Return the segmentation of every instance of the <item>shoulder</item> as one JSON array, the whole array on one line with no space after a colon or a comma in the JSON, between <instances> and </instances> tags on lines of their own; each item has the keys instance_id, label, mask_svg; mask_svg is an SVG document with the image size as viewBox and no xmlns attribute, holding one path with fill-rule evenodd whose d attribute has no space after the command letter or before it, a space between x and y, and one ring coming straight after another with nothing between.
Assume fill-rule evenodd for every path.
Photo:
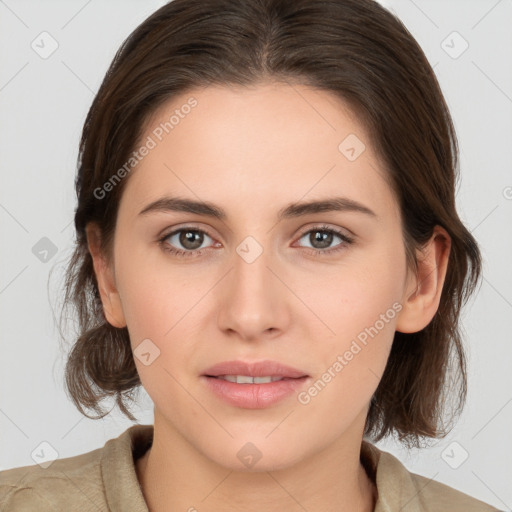
<instances>
[{"instance_id":1,"label":"shoulder","mask_svg":"<svg viewBox=\"0 0 512 512\"><path fill-rule=\"evenodd\" d=\"M492 506L473 497L454 488L442 483L414 473L409 473L412 484L417 492L418 498L422 505L422 510L436 512L499 512L499 510Z\"/></svg>"},{"instance_id":2,"label":"shoulder","mask_svg":"<svg viewBox=\"0 0 512 512\"><path fill-rule=\"evenodd\" d=\"M89 452L71 457L54 460L48 467L42 467L37 464L0 471L0 510L7 512L15 511L19 512L37 510L41 512L60 510L74 510L89 511L107 510L102 506L105 502L100 465L103 447Z\"/></svg>"},{"instance_id":3,"label":"shoulder","mask_svg":"<svg viewBox=\"0 0 512 512\"><path fill-rule=\"evenodd\" d=\"M103 447L79 455L55 460L48 466L33 465L15 468L0 472L0 512L20 512L37 510L39 512L74 511L87 512L107 512L114 509L126 511L130 510L148 512L147 506L138 482L134 462L135 458L143 454L152 442L153 426L136 424L128 428L116 438L109 439Z\"/></svg>"},{"instance_id":4,"label":"shoulder","mask_svg":"<svg viewBox=\"0 0 512 512\"><path fill-rule=\"evenodd\" d=\"M409 471L400 460L390 453L382 450L364 439L362 446L361 459L375 483L378 495L375 512L386 512L398 510L405 512L501 512L494 507L456 489L430 478Z\"/></svg>"}]
</instances>

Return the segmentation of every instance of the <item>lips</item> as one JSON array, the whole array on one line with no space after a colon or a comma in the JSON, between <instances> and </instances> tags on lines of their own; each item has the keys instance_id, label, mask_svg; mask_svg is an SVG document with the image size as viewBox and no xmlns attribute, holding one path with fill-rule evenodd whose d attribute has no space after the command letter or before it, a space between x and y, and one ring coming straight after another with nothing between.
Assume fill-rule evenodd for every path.
<instances>
[{"instance_id":1,"label":"lips","mask_svg":"<svg viewBox=\"0 0 512 512\"><path fill-rule=\"evenodd\" d=\"M207 390L223 401L231 406L246 409L263 409L275 405L299 392L308 384L311 379L304 371L283 364L276 361L264 361L251 363L240 361L227 361L215 365L209 368L200 376L200 380Z\"/></svg>"},{"instance_id":2,"label":"lips","mask_svg":"<svg viewBox=\"0 0 512 512\"><path fill-rule=\"evenodd\" d=\"M269 360L251 363L236 360L219 363L207 369L203 372L203 376L210 377L241 376L254 377L271 377L285 379L295 379L309 377L307 373L296 368L274 361Z\"/></svg>"}]
</instances>

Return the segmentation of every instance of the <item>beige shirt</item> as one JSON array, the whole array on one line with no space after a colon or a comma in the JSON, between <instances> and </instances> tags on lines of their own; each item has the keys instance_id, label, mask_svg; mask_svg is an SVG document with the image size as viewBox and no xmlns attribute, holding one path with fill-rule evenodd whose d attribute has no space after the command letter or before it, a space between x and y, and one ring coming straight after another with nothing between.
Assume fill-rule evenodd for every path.
<instances>
[{"instance_id":1,"label":"beige shirt","mask_svg":"<svg viewBox=\"0 0 512 512\"><path fill-rule=\"evenodd\" d=\"M49 467L43 469L38 464L0 471L0 512L46 511L81 512L149 512L135 472L135 460L143 455L152 444L153 425L133 425L116 438L108 440L103 447L83 454L53 461ZM361 452L361 460L377 488L378 496L374 512L489 512L497 509L450 487L422 476L409 472L401 462L392 455L363 440Z\"/></svg>"}]
</instances>

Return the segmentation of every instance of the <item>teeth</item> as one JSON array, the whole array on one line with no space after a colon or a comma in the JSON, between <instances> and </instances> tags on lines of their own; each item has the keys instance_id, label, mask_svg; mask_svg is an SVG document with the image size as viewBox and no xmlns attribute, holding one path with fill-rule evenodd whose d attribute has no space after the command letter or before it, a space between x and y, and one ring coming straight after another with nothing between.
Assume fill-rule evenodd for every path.
<instances>
[{"instance_id":1,"label":"teeth","mask_svg":"<svg viewBox=\"0 0 512 512\"><path fill-rule=\"evenodd\" d=\"M218 376L218 378L234 383L243 384L250 384L254 383L258 384L265 383L269 383L281 380L284 378L277 376L278 377L267 376L259 377L255 377L240 375L224 375L222 376Z\"/></svg>"}]
</instances>

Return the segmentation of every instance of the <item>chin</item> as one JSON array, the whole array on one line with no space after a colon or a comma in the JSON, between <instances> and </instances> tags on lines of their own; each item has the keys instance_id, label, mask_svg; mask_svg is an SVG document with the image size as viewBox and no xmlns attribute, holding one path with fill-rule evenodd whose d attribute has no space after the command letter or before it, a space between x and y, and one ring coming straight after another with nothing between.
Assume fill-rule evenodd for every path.
<instances>
[{"instance_id":1,"label":"chin","mask_svg":"<svg viewBox=\"0 0 512 512\"><path fill-rule=\"evenodd\" d=\"M259 473L263 472L284 470L293 466L306 456L304 449L304 445L298 446L288 443L284 447L282 442L276 443L277 439L273 442L263 436L259 437L255 436L246 436L245 439L237 438L231 439L224 444L219 443L216 450L212 453L212 444L210 443L204 446L203 454L208 457L211 461L227 469L238 472L251 473Z\"/></svg>"}]
</instances>

